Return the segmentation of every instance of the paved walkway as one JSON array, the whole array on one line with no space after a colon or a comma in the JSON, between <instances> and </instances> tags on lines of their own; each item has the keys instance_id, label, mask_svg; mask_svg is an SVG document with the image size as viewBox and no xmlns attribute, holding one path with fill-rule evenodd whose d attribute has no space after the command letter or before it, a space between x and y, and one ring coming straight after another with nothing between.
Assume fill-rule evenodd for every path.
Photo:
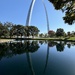
<instances>
[{"instance_id":1,"label":"paved walkway","mask_svg":"<svg viewBox=\"0 0 75 75\"><path fill-rule=\"evenodd\" d=\"M0 43L9 42L10 41L14 41L10 39L0 39Z\"/></svg>"}]
</instances>

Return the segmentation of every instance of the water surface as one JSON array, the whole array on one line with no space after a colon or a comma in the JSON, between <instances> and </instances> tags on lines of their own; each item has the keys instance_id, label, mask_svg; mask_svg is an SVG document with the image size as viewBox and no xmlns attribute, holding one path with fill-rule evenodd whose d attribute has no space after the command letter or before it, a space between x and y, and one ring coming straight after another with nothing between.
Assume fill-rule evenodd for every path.
<instances>
[{"instance_id":1,"label":"water surface","mask_svg":"<svg viewBox=\"0 0 75 75\"><path fill-rule=\"evenodd\" d=\"M60 41L62 42L58 41L60 42L48 41L41 41L43 40L38 41L34 40L36 41L19 41L4 43L0 43L0 75L75 75L75 42L64 42Z\"/></svg>"}]
</instances>

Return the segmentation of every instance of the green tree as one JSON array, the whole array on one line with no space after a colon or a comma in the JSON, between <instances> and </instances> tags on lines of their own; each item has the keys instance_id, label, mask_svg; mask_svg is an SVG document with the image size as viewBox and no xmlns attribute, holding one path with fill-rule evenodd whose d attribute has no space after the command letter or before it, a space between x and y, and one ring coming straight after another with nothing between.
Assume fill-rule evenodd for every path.
<instances>
[{"instance_id":1,"label":"green tree","mask_svg":"<svg viewBox=\"0 0 75 75\"><path fill-rule=\"evenodd\" d=\"M70 37L71 36L71 32L69 32L71 31L67 32L67 36Z\"/></svg>"},{"instance_id":2,"label":"green tree","mask_svg":"<svg viewBox=\"0 0 75 75\"><path fill-rule=\"evenodd\" d=\"M37 36L39 32L38 28L34 26L29 26L29 31L31 36L32 34L32 37Z\"/></svg>"},{"instance_id":3,"label":"green tree","mask_svg":"<svg viewBox=\"0 0 75 75\"><path fill-rule=\"evenodd\" d=\"M23 36L25 31L23 26L22 25L18 25L17 24L16 29L17 37L18 35L21 36L22 39L22 35Z\"/></svg>"},{"instance_id":4,"label":"green tree","mask_svg":"<svg viewBox=\"0 0 75 75\"><path fill-rule=\"evenodd\" d=\"M48 34L50 38L51 37L54 37L55 36L55 32L53 30L49 30Z\"/></svg>"},{"instance_id":5,"label":"green tree","mask_svg":"<svg viewBox=\"0 0 75 75\"><path fill-rule=\"evenodd\" d=\"M0 21L0 38L2 35L3 25Z\"/></svg>"},{"instance_id":6,"label":"green tree","mask_svg":"<svg viewBox=\"0 0 75 75\"><path fill-rule=\"evenodd\" d=\"M54 6L56 10L60 10L61 9L64 13L65 11L65 16L63 17L63 21L64 19L65 23L69 23L67 24L71 25L74 23L75 23L75 0L49 0L53 5Z\"/></svg>"},{"instance_id":7,"label":"green tree","mask_svg":"<svg viewBox=\"0 0 75 75\"><path fill-rule=\"evenodd\" d=\"M8 28L1 23L0 24L0 37L3 37L1 36L6 37L9 35L9 31Z\"/></svg>"},{"instance_id":8,"label":"green tree","mask_svg":"<svg viewBox=\"0 0 75 75\"><path fill-rule=\"evenodd\" d=\"M26 33L26 37L29 37L30 34L29 30L29 26L25 26L24 28Z\"/></svg>"},{"instance_id":9,"label":"green tree","mask_svg":"<svg viewBox=\"0 0 75 75\"><path fill-rule=\"evenodd\" d=\"M10 31L14 25L13 23L9 22L5 22L4 25L7 29L8 27L9 33L10 39L11 37L11 32Z\"/></svg>"},{"instance_id":10,"label":"green tree","mask_svg":"<svg viewBox=\"0 0 75 75\"><path fill-rule=\"evenodd\" d=\"M64 30L62 28L59 28L58 30L57 28L56 35L58 37L64 36Z\"/></svg>"},{"instance_id":11,"label":"green tree","mask_svg":"<svg viewBox=\"0 0 75 75\"><path fill-rule=\"evenodd\" d=\"M66 47L71 48L71 44L70 43L66 45L68 46Z\"/></svg>"},{"instance_id":12,"label":"green tree","mask_svg":"<svg viewBox=\"0 0 75 75\"><path fill-rule=\"evenodd\" d=\"M75 31L72 31L71 36L74 37L75 35Z\"/></svg>"},{"instance_id":13,"label":"green tree","mask_svg":"<svg viewBox=\"0 0 75 75\"><path fill-rule=\"evenodd\" d=\"M46 33L45 32L44 37L48 37L48 34Z\"/></svg>"},{"instance_id":14,"label":"green tree","mask_svg":"<svg viewBox=\"0 0 75 75\"><path fill-rule=\"evenodd\" d=\"M9 31L7 27L3 26L2 34L4 37L8 37L9 35Z\"/></svg>"},{"instance_id":15,"label":"green tree","mask_svg":"<svg viewBox=\"0 0 75 75\"><path fill-rule=\"evenodd\" d=\"M45 34L41 33L40 32L39 37L44 37L44 35Z\"/></svg>"},{"instance_id":16,"label":"green tree","mask_svg":"<svg viewBox=\"0 0 75 75\"><path fill-rule=\"evenodd\" d=\"M31 35L33 37L38 35L39 31L40 30L36 27L34 26L25 26L26 36L30 37L29 36Z\"/></svg>"},{"instance_id":17,"label":"green tree","mask_svg":"<svg viewBox=\"0 0 75 75\"><path fill-rule=\"evenodd\" d=\"M11 36L15 36L16 34L16 25L15 25L11 28L10 32Z\"/></svg>"},{"instance_id":18,"label":"green tree","mask_svg":"<svg viewBox=\"0 0 75 75\"><path fill-rule=\"evenodd\" d=\"M13 35L17 35L17 39L19 35L20 37L21 35L21 39L25 32L24 26L20 25L14 25L12 29L11 30L12 37Z\"/></svg>"}]
</instances>

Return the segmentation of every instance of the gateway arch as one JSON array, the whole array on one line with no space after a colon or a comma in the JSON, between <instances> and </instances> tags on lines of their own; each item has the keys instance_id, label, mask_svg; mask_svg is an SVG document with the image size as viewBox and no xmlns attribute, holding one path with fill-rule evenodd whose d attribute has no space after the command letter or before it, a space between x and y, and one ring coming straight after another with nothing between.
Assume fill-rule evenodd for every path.
<instances>
[{"instance_id":1,"label":"gateway arch","mask_svg":"<svg viewBox=\"0 0 75 75\"><path fill-rule=\"evenodd\" d=\"M29 26L31 21L32 14L34 6L36 0L32 0L30 5L27 17L26 22L26 26ZM49 22L47 10L45 5L44 0L42 0L42 2L44 6L46 16L47 24L47 31L49 31Z\"/></svg>"}]
</instances>

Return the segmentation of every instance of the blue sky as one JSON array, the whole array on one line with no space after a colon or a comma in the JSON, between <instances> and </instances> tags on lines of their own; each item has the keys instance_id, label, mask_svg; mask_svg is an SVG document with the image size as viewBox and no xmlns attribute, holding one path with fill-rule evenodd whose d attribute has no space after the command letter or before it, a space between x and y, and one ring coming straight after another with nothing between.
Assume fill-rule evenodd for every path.
<instances>
[{"instance_id":1,"label":"blue sky","mask_svg":"<svg viewBox=\"0 0 75 75\"><path fill-rule=\"evenodd\" d=\"M0 20L2 23L7 22L11 22L15 24L18 24L25 25L28 11L30 4L32 0L0 0ZM61 12L63 11L59 11L58 9L58 11L54 9L53 5L49 2L47 1L49 0L44 0L47 10L49 19L50 29L56 31L58 27L59 28L63 28L65 32L70 31L74 31L75 27L75 24L71 25L65 24L62 18L64 15L65 14ZM41 0L36 0L33 11L31 21L31 25L33 25L37 27L39 27L37 28L41 31L39 32L47 33L47 27L46 16L45 12L44 7Z\"/></svg>"}]
</instances>

